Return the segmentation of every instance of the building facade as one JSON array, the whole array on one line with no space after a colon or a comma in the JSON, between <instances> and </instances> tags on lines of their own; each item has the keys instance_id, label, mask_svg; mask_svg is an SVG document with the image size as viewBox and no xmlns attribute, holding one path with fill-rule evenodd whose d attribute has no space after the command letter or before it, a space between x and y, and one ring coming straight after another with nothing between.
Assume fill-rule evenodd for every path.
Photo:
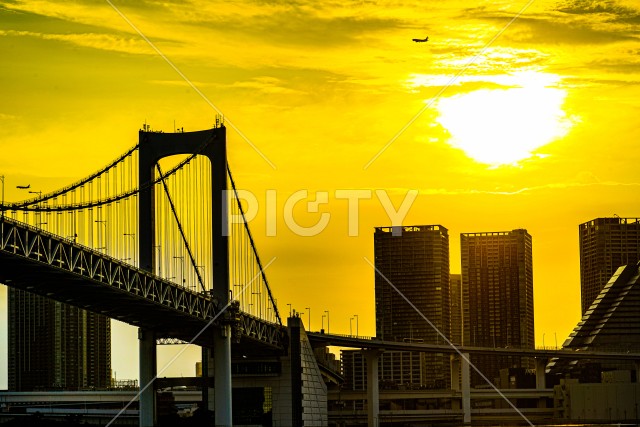
<instances>
[{"instance_id":1,"label":"building facade","mask_svg":"<svg viewBox=\"0 0 640 427\"><path fill-rule=\"evenodd\" d=\"M375 229L374 238L375 265L376 269L375 284L376 336L382 340L442 344L446 342L442 335L449 339L450 333L450 302L449 239L447 229L440 225L422 225L418 226L380 227ZM407 377L397 371L396 365L398 359L413 372L420 372L422 376L420 383L408 386L429 388L445 386L450 383L449 355L433 354L409 356L404 355L399 358L383 358L380 365L385 367L380 378L415 378L413 374ZM423 363L422 369L415 369L415 363Z\"/></svg>"},{"instance_id":2,"label":"building facade","mask_svg":"<svg viewBox=\"0 0 640 427\"><path fill-rule=\"evenodd\" d=\"M625 218L613 217L611 218L598 218L579 225L580 265L581 289L581 302L582 314L584 315L616 270L622 265L635 264L640 258L640 218Z\"/></svg>"},{"instance_id":3,"label":"building facade","mask_svg":"<svg viewBox=\"0 0 640 427\"><path fill-rule=\"evenodd\" d=\"M533 266L532 261L532 239L526 230L519 229L506 232L461 233L461 251L463 299L468 308L464 313L464 324L463 336L464 345L490 347L534 348ZM472 361L489 381L495 381L499 377L500 369L515 367L530 367L531 361L514 357L476 356ZM473 370L472 375L472 385L486 384L486 380Z\"/></svg>"},{"instance_id":4,"label":"building facade","mask_svg":"<svg viewBox=\"0 0 640 427\"><path fill-rule=\"evenodd\" d=\"M111 386L110 335L110 318L90 312L17 289L8 288L8 387L12 391L58 390L103 389Z\"/></svg>"}]
</instances>

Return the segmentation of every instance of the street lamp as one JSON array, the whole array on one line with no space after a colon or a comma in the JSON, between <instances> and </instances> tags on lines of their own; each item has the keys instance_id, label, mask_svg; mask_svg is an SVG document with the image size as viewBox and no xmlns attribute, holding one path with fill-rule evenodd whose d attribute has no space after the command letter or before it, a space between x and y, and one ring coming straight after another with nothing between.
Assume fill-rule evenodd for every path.
<instances>
[{"instance_id":1,"label":"street lamp","mask_svg":"<svg viewBox=\"0 0 640 427\"><path fill-rule=\"evenodd\" d=\"M4 188L5 184L5 177L4 175L0 175L0 180L2 184L1 199L3 209L2 209L1 213L1 217L4 218L4 196L5 192Z\"/></svg>"},{"instance_id":2,"label":"street lamp","mask_svg":"<svg viewBox=\"0 0 640 427\"><path fill-rule=\"evenodd\" d=\"M542 338L542 346L544 350L545 347L545 333L543 333Z\"/></svg>"},{"instance_id":3,"label":"street lamp","mask_svg":"<svg viewBox=\"0 0 640 427\"><path fill-rule=\"evenodd\" d=\"M36 227L40 227L41 223L39 218L40 218L41 213L37 210L34 215L35 225ZM38 195L38 199L42 197L42 191L35 191L29 190L28 193L32 194L36 194ZM30 187L30 184L26 186L16 186L17 189L26 189ZM4 199L4 176L2 180L3 184L3 201ZM36 207L40 207L39 203Z\"/></svg>"},{"instance_id":4,"label":"street lamp","mask_svg":"<svg viewBox=\"0 0 640 427\"><path fill-rule=\"evenodd\" d=\"M292 315L292 305L291 303L287 303L287 306L289 306L289 317L293 316Z\"/></svg>"},{"instance_id":5,"label":"street lamp","mask_svg":"<svg viewBox=\"0 0 640 427\"><path fill-rule=\"evenodd\" d=\"M181 261L181 278L183 288L185 286L184 271L184 256L175 256L172 258L176 259L180 259Z\"/></svg>"},{"instance_id":6,"label":"street lamp","mask_svg":"<svg viewBox=\"0 0 640 427\"><path fill-rule=\"evenodd\" d=\"M330 322L329 311L327 310L324 312L326 313L327 321L327 333L330 333Z\"/></svg>"},{"instance_id":7,"label":"street lamp","mask_svg":"<svg viewBox=\"0 0 640 427\"><path fill-rule=\"evenodd\" d=\"M261 316L261 309L262 305L261 303L261 299L259 296L260 294L261 296L261 291L257 291L259 292L252 292L252 295L259 295L256 297L258 309L258 316Z\"/></svg>"},{"instance_id":8,"label":"street lamp","mask_svg":"<svg viewBox=\"0 0 640 427\"><path fill-rule=\"evenodd\" d=\"M305 309L309 311L307 311L308 315L308 330L311 331L311 309L310 307L305 307Z\"/></svg>"},{"instance_id":9,"label":"street lamp","mask_svg":"<svg viewBox=\"0 0 640 427\"><path fill-rule=\"evenodd\" d=\"M354 314L354 318L356 319L356 337L360 336L359 335L358 330L358 325L359 323L358 318L358 314Z\"/></svg>"},{"instance_id":10,"label":"street lamp","mask_svg":"<svg viewBox=\"0 0 640 427\"><path fill-rule=\"evenodd\" d=\"M353 336L352 331L352 322L354 318L352 317L348 320L350 320L350 333L349 335L350 337Z\"/></svg>"},{"instance_id":11,"label":"street lamp","mask_svg":"<svg viewBox=\"0 0 640 427\"><path fill-rule=\"evenodd\" d=\"M131 239L131 245L132 247L129 253L129 257L134 260L135 260L136 256L135 251L135 233L124 233L122 234L126 237L130 237Z\"/></svg>"},{"instance_id":12,"label":"street lamp","mask_svg":"<svg viewBox=\"0 0 640 427\"><path fill-rule=\"evenodd\" d=\"M100 223L104 225L105 229L105 231L103 237L103 243L102 247L96 249L104 249L106 253L107 244L106 242L107 238L106 233L107 235L107 220L95 220L95 223Z\"/></svg>"}]
</instances>

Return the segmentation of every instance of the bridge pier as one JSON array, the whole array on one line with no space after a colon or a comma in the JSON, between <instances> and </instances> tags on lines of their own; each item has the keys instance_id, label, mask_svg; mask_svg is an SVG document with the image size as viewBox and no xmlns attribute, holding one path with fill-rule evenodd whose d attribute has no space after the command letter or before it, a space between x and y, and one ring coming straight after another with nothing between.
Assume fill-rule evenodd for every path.
<instances>
[{"instance_id":1,"label":"bridge pier","mask_svg":"<svg viewBox=\"0 0 640 427\"><path fill-rule=\"evenodd\" d=\"M153 330L139 328L138 332L139 344L139 365L140 387L141 390L139 398L139 423L140 427L153 427L156 423L156 400L154 380L155 380L157 373L156 344L155 334Z\"/></svg>"},{"instance_id":2,"label":"bridge pier","mask_svg":"<svg viewBox=\"0 0 640 427\"><path fill-rule=\"evenodd\" d=\"M451 386L451 391L460 391L461 382L460 384L461 365L460 356L453 354L450 357L450 364ZM456 399L452 399L451 404L453 410L461 410L461 401Z\"/></svg>"},{"instance_id":3,"label":"bridge pier","mask_svg":"<svg viewBox=\"0 0 640 427\"><path fill-rule=\"evenodd\" d=\"M536 386L536 390L542 390L546 389L546 366L548 362L547 357L543 357L539 358L535 358L535 364ZM543 397L538 400L537 408L547 408L547 403L546 398Z\"/></svg>"},{"instance_id":4,"label":"bridge pier","mask_svg":"<svg viewBox=\"0 0 640 427\"><path fill-rule=\"evenodd\" d=\"M214 386L215 422L216 427L232 427L232 392L231 367L231 331L229 325L225 325L214 331L214 346L213 353L214 359L213 363L209 363L210 367L214 366ZM211 395L208 400L211 402Z\"/></svg>"},{"instance_id":5,"label":"bridge pier","mask_svg":"<svg viewBox=\"0 0 640 427\"><path fill-rule=\"evenodd\" d=\"M535 358L536 390L542 390L546 389L546 375L545 370L546 372L547 358Z\"/></svg>"},{"instance_id":6,"label":"bridge pier","mask_svg":"<svg viewBox=\"0 0 640 427\"><path fill-rule=\"evenodd\" d=\"M470 372L469 353L464 353L461 355L452 355L450 360L451 372L451 388L455 391L461 391L461 402L452 401L452 409L460 409L462 406L463 416L463 424L471 424L471 401Z\"/></svg>"},{"instance_id":7,"label":"bridge pier","mask_svg":"<svg viewBox=\"0 0 640 427\"><path fill-rule=\"evenodd\" d=\"M379 427L379 389L378 372L379 358L382 351L375 349L363 350L367 366L367 403L368 427Z\"/></svg>"}]
</instances>

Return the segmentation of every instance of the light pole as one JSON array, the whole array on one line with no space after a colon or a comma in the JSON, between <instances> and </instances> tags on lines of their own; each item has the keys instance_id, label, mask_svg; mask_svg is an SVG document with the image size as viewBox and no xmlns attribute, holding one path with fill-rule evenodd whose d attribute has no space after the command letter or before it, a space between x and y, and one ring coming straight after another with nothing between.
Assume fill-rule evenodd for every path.
<instances>
[{"instance_id":1,"label":"light pole","mask_svg":"<svg viewBox=\"0 0 640 427\"><path fill-rule=\"evenodd\" d=\"M181 283L183 287L185 287L184 270L184 256L175 256L172 258L176 259L180 259L181 261Z\"/></svg>"},{"instance_id":2,"label":"light pole","mask_svg":"<svg viewBox=\"0 0 640 427\"><path fill-rule=\"evenodd\" d=\"M545 333L543 333L542 340L542 346L544 350L545 347Z\"/></svg>"},{"instance_id":3,"label":"light pole","mask_svg":"<svg viewBox=\"0 0 640 427\"><path fill-rule=\"evenodd\" d=\"M360 336L359 335L358 330L358 325L359 323L358 318L358 314L354 314L354 318L356 319L356 337Z\"/></svg>"},{"instance_id":4,"label":"light pole","mask_svg":"<svg viewBox=\"0 0 640 427\"><path fill-rule=\"evenodd\" d=\"M557 342L557 332L554 332L555 347L556 351L558 349Z\"/></svg>"},{"instance_id":5,"label":"light pole","mask_svg":"<svg viewBox=\"0 0 640 427\"><path fill-rule=\"evenodd\" d=\"M289 317L293 316L292 315L292 305L291 303L287 303L287 306L289 306Z\"/></svg>"},{"instance_id":6,"label":"light pole","mask_svg":"<svg viewBox=\"0 0 640 427\"><path fill-rule=\"evenodd\" d=\"M330 333L330 324L329 311L327 310L324 312L326 313L327 321L327 333Z\"/></svg>"},{"instance_id":7,"label":"light pole","mask_svg":"<svg viewBox=\"0 0 640 427\"><path fill-rule=\"evenodd\" d=\"M106 253L107 246L106 242L107 236L106 237L107 231L107 221L105 220L95 220L96 223L103 224L105 228L104 229L103 242L102 246L95 249L104 249L105 253Z\"/></svg>"},{"instance_id":8,"label":"light pole","mask_svg":"<svg viewBox=\"0 0 640 427\"><path fill-rule=\"evenodd\" d=\"M136 257L135 250L135 233L124 233L122 234L126 237L130 237L131 239L131 249L129 255L130 258L134 261L133 264L135 264ZM126 250L129 251L129 249Z\"/></svg>"},{"instance_id":9,"label":"light pole","mask_svg":"<svg viewBox=\"0 0 640 427\"><path fill-rule=\"evenodd\" d=\"M0 180L2 184L1 199L2 197L2 206L3 208L1 212L1 217L4 218L4 203L5 185L5 177L4 175L0 175Z\"/></svg>"},{"instance_id":10,"label":"light pole","mask_svg":"<svg viewBox=\"0 0 640 427\"><path fill-rule=\"evenodd\" d=\"M308 317L308 330L311 331L311 308L309 307L304 308L309 311L307 311Z\"/></svg>"},{"instance_id":11,"label":"light pole","mask_svg":"<svg viewBox=\"0 0 640 427\"><path fill-rule=\"evenodd\" d=\"M352 317L348 320L350 320L350 333L349 335L350 337L353 336L352 331L352 322L354 318Z\"/></svg>"},{"instance_id":12,"label":"light pole","mask_svg":"<svg viewBox=\"0 0 640 427\"><path fill-rule=\"evenodd\" d=\"M35 225L35 226L39 228L41 224L39 220L40 216L40 212L36 211L34 215ZM38 194L38 198L41 198L42 194L42 191L33 191L29 190L28 193L33 194ZM2 193L3 203L4 201L4 175L2 178ZM30 187L30 184L26 186L16 186L17 189L26 189ZM38 203L38 207L40 206Z\"/></svg>"},{"instance_id":13,"label":"light pole","mask_svg":"<svg viewBox=\"0 0 640 427\"><path fill-rule=\"evenodd\" d=\"M261 300L259 296L262 293L259 291L257 292L252 292L252 295L258 295L258 297L256 297L256 299L258 310L258 316L261 316L261 306L262 308Z\"/></svg>"}]
</instances>

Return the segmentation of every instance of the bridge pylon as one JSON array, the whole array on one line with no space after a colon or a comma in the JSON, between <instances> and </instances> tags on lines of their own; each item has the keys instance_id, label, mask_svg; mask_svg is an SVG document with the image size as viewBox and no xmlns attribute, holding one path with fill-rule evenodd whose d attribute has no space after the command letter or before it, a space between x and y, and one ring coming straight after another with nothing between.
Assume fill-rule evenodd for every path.
<instances>
[{"instance_id":1,"label":"bridge pylon","mask_svg":"<svg viewBox=\"0 0 640 427\"><path fill-rule=\"evenodd\" d=\"M139 131L139 184L141 189L147 182L153 182L158 162L163 158L175 155L197 154L208 158L211 163L211 222L212 238L211 259L213 284L208 291L218 309L224 309L229 303L229 259L227 185L226 131L224 125L213 129L193 132L166 133ZM214 330L205 332L213 334L215 409L215 422L216 426L232 426L231 343L229 325L222 324ZM154 186L149 186L139 193L139 256L141 268L151 272L156 271L156 258L154 249L160 242L155 241L156 222ZM147 411L155 411L155 407L143 407L142 401L152 403L153 399L145 398L145 393L155 393L154 387L149 387L141 394L140 426L147 427L150 418ZM141 373L143 369L142 361L148 359L141 354ZM152 350L147 349L149 357ZM144 366L145 372L150 367ZM141 381L141 388L146 385Z\"/></svg>"}]
</instances>

